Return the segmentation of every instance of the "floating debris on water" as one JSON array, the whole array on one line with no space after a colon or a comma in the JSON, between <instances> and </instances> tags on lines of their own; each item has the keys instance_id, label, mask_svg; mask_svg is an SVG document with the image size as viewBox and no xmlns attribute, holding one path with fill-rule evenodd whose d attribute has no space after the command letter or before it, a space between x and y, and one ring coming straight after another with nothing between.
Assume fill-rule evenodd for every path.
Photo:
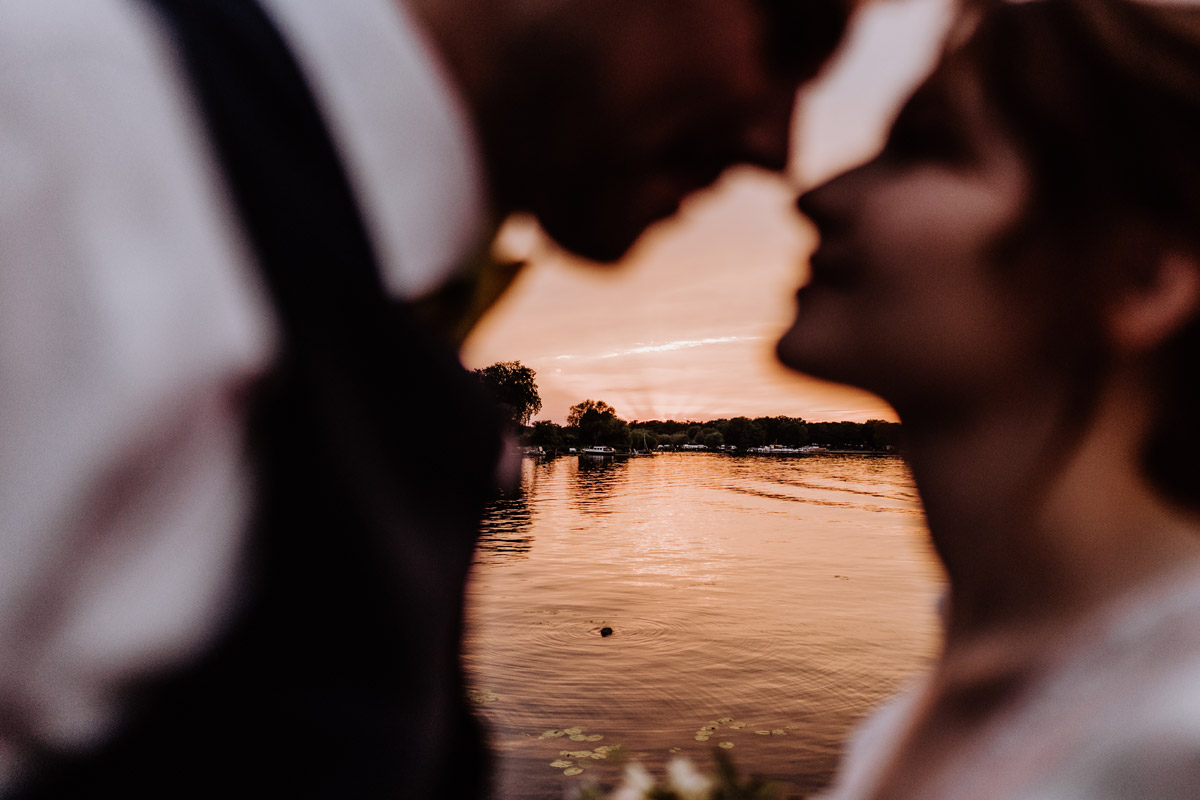
<instances>
[{"instance_id":1,"label":"floating debris on water","mask_svg":"<svg viewBox=\"0 0 1200 800\"><path fill-rule=\"evenodd\" d=\"M483 704L500 700L498 695L491 691L469 690L466 695L470 701L477 704Z\"/></svg>"}]
</instances>

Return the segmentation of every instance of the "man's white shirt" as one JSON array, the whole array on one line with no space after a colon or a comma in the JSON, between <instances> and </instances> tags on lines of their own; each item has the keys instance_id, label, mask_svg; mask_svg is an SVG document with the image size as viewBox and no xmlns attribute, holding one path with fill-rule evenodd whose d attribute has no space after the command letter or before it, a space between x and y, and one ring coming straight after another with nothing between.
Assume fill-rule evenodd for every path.
<instances>
[{"instance_id":1,"label":"man's white shirt","mask_svg":"<svg viewBox=\"0 0 1200 800\"><path fill-rule=\"evenodd\" d=\"M234 610L246 546L252 489L244 445L249 388L269 369L279 343L275 320L176 53L152 12L134 0L0 0L0 794L35 747L81 748L102 740L120 719L124 686L192 657L213 641ZM381 262L384 282L398 297L416 297L438 287L476 246L486 227L484 179L476 142L462 104L420 29L395 0L266 0L264 4L295 49L341 151Z\"/></svg>"}]
</instances>

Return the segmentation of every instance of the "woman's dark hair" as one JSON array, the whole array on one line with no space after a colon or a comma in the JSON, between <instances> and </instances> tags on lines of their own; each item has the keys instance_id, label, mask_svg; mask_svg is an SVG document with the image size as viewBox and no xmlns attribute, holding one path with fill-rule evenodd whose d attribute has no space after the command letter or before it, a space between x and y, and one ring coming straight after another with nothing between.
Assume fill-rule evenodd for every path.
<instances>
[{"instance_id":1,"label":"woman's dark hair","mask_svg":"<svg viewBox=\"0 0 1200 800\"><path fill-rule=\"evenodd\" d=\"M805 80L814 76L839 46L845 34L854 0L757 0L767 20L768 40L768 58L776 71L783 75Z\"/></svg>"},{"instance_id":2,"label":"woman's dark hair","mask_svg":"<svg viewBox=\"0 0 1200 800\"><path fill-rule=\"evenodd\" d=\"M1200 258L1200 6L1166 5L1116 0L1044 0L1022 3L976 3L979 18L969 39L956 54L978 71L987 101L1030 165L1032 202L1018 236L1023 241L1056 242L1052 274L1037 276L1052 298L1077 314L1072 323L1087 322L1116 287L1147 278L1168 248ZM1197 509L1200 500L1200 314L1166 346L1158 371L1160 404L1155 429L1147 445L1145 467L1155 487L1174 500ZM1095 325L1074 326L1095 348ZM1088 350L1071 347L1077 357Z\"/></svg>"}]
</instances>

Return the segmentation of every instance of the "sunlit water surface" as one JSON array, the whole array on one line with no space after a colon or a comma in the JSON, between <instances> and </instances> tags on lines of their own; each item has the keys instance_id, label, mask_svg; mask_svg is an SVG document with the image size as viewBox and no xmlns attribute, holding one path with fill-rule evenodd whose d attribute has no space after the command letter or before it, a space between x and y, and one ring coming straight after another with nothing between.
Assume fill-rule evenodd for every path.
<instances>
[{"instance_id":1,"label":"sunlit water surface","mask_svg":"<svg viewBox=\"0 0 1200 800\"><path fill-rule=\"evenodd\" d=\"M828 781L844 736L853 723L927 664L938 641L935 604L943 582L927 546L920 507L908 472L899 458L825 455L799 458L735 457L713 454L662 454L652 457L611 460L568 457L523 463L522 491L495 503L486 523L470 587L466 661L473 698L492 735L500 800L560 798L583 779L610 786L619 779L621 758L631 755L659 775L675 751L706 767L721 742L742 772L766 775L785 784L789 797L804 797ZM621 750L598 759L581 753L620 745Z\"/></svg>"}]
</instances>

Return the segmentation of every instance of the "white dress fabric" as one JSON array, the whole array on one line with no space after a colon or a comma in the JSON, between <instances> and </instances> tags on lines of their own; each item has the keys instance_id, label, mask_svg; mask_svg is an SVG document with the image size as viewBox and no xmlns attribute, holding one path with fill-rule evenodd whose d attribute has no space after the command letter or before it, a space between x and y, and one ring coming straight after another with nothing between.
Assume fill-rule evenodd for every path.
<instances>
[{"instance_id":1,"label":"white dress fabric","mask_svg":"<svg viewBox=\"0 0 1200 800\"><path fill-rule=\"evenodd\" d=\"M135 0L0 0L0 793L38 748L83 748L102 740L121 717L121 690L133 681L192 658L220 633L241 578L252 492L244 450L248 390L270 367L278 345L275 321L180 64L153 14ZM398 297L412 298L434 289L476 248L486 228L486 200L477 145L460 101L420 30L394 0L273 0L264 4L293 44L344 157L382 263L385 283Z\"/></svg>"},{"instance_id":2,"label":"white dress fabric","mask_svg":"<svg viewBox=\"0 0 1200 800\"><path fill-rule=\"evenodd\" d=\"M1052 658L1052 666L1006 714L990 723L981 736L964 746L952 768L923 797L927 800L1186 800L1200 799L1200 574L1175 575L1119 600L1081 623ZM852 738L837 779L820 800L861 800L888 795L879 792L880 773L908 728L923 687L917 685L880 709Z\"/></svg>"}]
</instances>

